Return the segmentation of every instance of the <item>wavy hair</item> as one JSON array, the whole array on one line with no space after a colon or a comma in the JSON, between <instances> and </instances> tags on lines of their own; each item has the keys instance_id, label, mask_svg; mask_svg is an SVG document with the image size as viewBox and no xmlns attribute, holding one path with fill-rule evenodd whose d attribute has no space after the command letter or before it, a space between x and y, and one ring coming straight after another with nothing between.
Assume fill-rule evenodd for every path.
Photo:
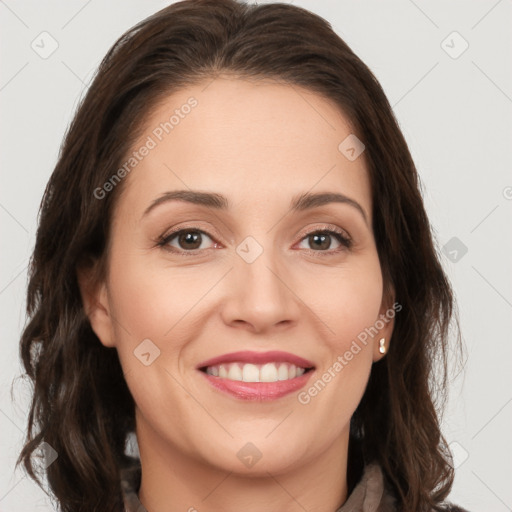
<instances>
[{"instance_id":1,"label":"wavy hair","mask_svg":"<svg viewBox=\"0 0 512 512\"><path fill-rule=\"evenodd\" d=\"M443 270L423 203L417 170L384 91L370 70L322 18L302 8L286 4L249 5L233 0L187 0L172 4L149 17L122 35L104 57L68 128L41 203L35 246L30 265L27 295L27 321L19 345L24 368L33 385L26 439L18 461L41 487L40 476L45 476L62 512L123 511L119 469L130 460L125 452L128 435L135 431L134 402L126 384L116 350L104 347L92 330L81 299L76 270L82 266L98 262L98 280L104 276L112 213L123 186L123 181L101 200L93 193L109 180L145 127L147 116L168 94L224 73L251 78L270 78L305 88L328 99L343 112L366 147L364 155L371 181L374 233L386 291L400 304L388 355L373 365L366 391L351 421L348 479L352 489L365 462L379 462L403 512L442 510L454 478L451 455L440 428L440 413L446 401L448 350L452 322L456 317L453 293ZM37 472L33 456L43 440L59 453L57 461Z\"/></svg>"}]
</instances>

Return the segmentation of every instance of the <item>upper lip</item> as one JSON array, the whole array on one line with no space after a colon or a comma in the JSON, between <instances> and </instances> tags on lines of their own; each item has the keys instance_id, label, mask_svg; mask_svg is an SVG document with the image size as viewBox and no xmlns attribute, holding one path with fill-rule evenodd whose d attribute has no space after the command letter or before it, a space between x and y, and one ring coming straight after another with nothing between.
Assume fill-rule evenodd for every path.
<instances>
[{"instance_id":1,"label":"upper lip","mask_svg":"<svg viewBox=\"0 0 512 512\"><path fill-rule=\"evenodd\" d=\"M221 355L202 362L196 366L197 369L201 369L206 367L213 366L225 363L237 362L257 364L262 364L274 362L287 362L299 367L308 368L314 367L314 364L310 361L291 353L280 351L257 352L253 351L238 351Z\"/></svg>"}]
</instances>

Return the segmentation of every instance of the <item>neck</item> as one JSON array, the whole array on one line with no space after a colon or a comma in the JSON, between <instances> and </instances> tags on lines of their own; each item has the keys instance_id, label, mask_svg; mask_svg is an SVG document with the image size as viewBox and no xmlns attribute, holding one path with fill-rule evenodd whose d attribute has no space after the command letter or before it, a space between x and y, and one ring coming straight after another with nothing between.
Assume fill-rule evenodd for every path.
<instances>
[{"instance_id":1,"label":"neck","mask_svg":"<svg viewBox=\"0 0 512 512\"><path fill-rule=\"evenodd\" d=\"M347 480L346 475L348 443L348 431L341 434L334 446L329 446L314 459L293 461L287 469L265 470L263 457L258 463L260 471L255 475L240 474L226 468L212 466L159 438L145 423L136 425L142 471L139 499L148 512L233 512L262 512L304 512L334 512L347 500Z\"/></svg>"}]
</instances>

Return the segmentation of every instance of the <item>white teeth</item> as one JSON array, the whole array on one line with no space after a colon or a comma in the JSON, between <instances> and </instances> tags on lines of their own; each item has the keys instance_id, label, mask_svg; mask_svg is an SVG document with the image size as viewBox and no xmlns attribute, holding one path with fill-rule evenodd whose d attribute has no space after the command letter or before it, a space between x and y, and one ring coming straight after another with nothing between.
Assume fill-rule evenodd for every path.
<instances>
[{"instance_id":1,"label":"white teeth","mask_svg":"<svg viewBox=\"0 0 512 512\"><path fill-rule=\"evenodd\" d=\"M278 374L277 369L275 364L271 363L264 364L260 371L260 381L263 382L274 382L278 380Z\"/></svg>"},{"instance_id":2,"label":"white teeth","mask_svg":"<svg viewBox=\"0 0 512 512\"><path fill-rule=\"evenodd\" d=\"M305 373L305 368L299 367L289 363L267 363L263 365L257 365L255 364L235 362L206 367L206 374L229 380L249 382L273 382L287 380L299 377Z\"/></svg>"},{"instance_id":3,"label":"white teeth","mask_svg":"<svg viewBox=\"0 0 512 512\"><path fill-rule=\"evenodd\" d=\"M244 382L260 382L260 373L259 369L256 365L252 364L244 364L242 373ZM242 380L240 379L232 379L235 380ZM237 364L232 366L238 366Z\"/></svg>"},{"instance_id":4,"label":"white teeth","mask_svg":"<svg viewBox=\"0 0 512 512\"><path fill-rule=\"evenodd\" d=\"M288 369L285 364L284 366L283 364L279 366L278 373L278 379L281 380L287 380L288 378Z\"/></svg>"},{"instance_id":5,"label":"white teeth","mask_svg":"<svg viewBox=\"0 0 512 512\"><path fill-rule=\"evenodd\" d=\"M241 381L242 379L242 372L241 368L237 365L229 365L229 368L227 378L231 380Z\"/></svg>"}]
</instances>

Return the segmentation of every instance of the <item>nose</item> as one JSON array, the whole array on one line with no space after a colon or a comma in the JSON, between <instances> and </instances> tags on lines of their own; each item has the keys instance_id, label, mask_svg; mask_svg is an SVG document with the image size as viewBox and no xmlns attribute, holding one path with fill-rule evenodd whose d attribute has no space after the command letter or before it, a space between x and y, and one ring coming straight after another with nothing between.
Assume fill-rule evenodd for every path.
<instances>
[{"instance_id":1,"label":"nose","mask_svg":"<svg viewBox=\"0 0 512 512\"><path fill-rule=\"evenodd\" d=\"M225 284L225 299L222 314L225 323L233 327L244 328L256 333L266 333L276 329L288 328L296 323L300 313L300 300L293 290L293 278L291 273L287 268L283 259L278 256L273 248L266 248L251 262L251 257L247 258L243 251L243 245L235 256L234 265ZM249 245L250 251L255 251L257 247Z\"/></svg>"}]
</instances>

